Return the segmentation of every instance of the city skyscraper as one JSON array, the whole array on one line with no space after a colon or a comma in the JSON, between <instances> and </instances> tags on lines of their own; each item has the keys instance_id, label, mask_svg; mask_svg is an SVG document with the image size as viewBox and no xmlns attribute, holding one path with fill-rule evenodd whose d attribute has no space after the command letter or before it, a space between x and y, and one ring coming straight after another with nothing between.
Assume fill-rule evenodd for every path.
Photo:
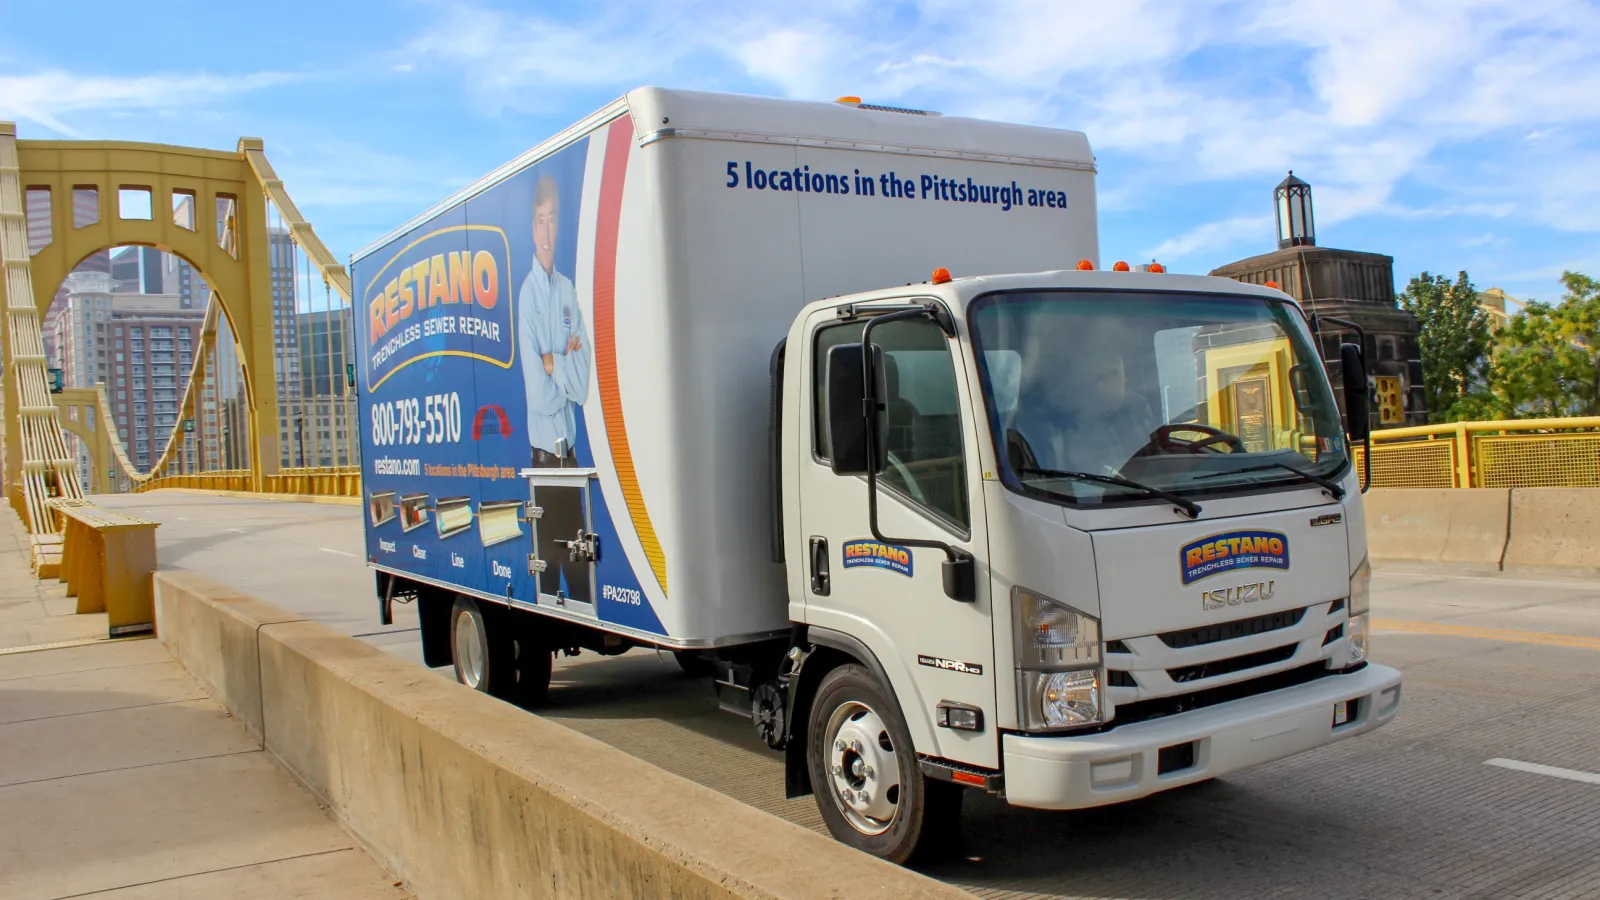
<instances>
[{"instance_id":1,"label":"city skyscraper","mask_svg":"<svg viewBox=\"0 0 1600 900\"><path fill-rule=\"evenodd\" d=\"M300 432L304 427L304 395L302 391L296 281L298 267L298 250L287 227L268 225L269 260L274 329L274 344L276 363L276 387L279 400L281 465L301 466Z\"/></svg>"},{"instance_id":2,"label":"city skyscraper","mask_svg":"<svg viewBox=\"0 0 1600 900\"><path fill-rule=\"evenodd\" d=\"M178 419L179 405L190 371L204 315L205 283L187 262L154 248L132 247L94 253L65 278L43 322L43 339L49 366L62 369L65 387L104 386L110 408L103 413L114 423L131 462L143 471L156 464ZM78 448L80 477L86 486L90 484L87 452ZM170 283L182 293L150 291Z\"/></svg>"}]
</instances>

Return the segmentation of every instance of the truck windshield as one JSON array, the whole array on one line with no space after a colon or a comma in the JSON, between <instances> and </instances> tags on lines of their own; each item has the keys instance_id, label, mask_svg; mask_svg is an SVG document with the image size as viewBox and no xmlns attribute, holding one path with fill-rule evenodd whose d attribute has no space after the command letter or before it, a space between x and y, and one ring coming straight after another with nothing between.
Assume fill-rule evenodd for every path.
<instances>
[{"instance_id":1,"label":"truck windshield","mask_svg":"<svg viewBox=\"0 0 1600 900\"><path fill-rule=\"evenodd\" d=\"M1149 501L1151 488L1179 495L1215 494L1260 486L1312 482L1342 475L1348 458L1337 408L1303 317L1291 304L1258 297L1203 294L1055 290L985 295L973 301L970 317L987 409L1007 486L1075 506ZM1087 472L1138 483L1144 490L1111 482L1064 476Z\"/></svg>"}]
</instances>

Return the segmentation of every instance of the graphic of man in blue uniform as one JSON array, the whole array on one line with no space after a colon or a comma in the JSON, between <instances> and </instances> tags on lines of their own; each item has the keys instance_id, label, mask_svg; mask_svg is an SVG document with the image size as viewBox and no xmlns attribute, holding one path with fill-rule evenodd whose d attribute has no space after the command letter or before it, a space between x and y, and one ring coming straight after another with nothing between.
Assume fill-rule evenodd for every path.
<instances>
[{"instance_id":1,"label":"graphic of man in blue uniform","mask_svg":"<svg viewBox=\"0 0 1600 900\"><path fill-rule=\"evenodd\" d=\"M588 395L591 350L572 281L554 268L556 240L561 209L559 191L554 178L544 174L535 187L532 220L535 265L520 287L517 303L517 347L526 391L527 425L533 468L575 468L578 425L577 411ZM587 531L584 510L584 486L536 486L534 502L544 510L536 525L538 558L546 562L546 570L539 575L540 594L560 595L592 603L588 562L570 560L566 542Z\"/></svg>"},{"instance_id":2,"label":"graphic of man in blue uniform","mask_svg":"<svg viewBox=\"0 0 1600 900\"><path fill-rule=\"evenodd\" d=\"M581 405L587 397L591 355L588 338L571 279L553 268L561 200L555 179L545 174L535 188L532 228L536 264L522 283L518 297L518 346L526 392L528 433L535 467L575 466L576 428L574 405Z\"/></svg>"}]
</instances>

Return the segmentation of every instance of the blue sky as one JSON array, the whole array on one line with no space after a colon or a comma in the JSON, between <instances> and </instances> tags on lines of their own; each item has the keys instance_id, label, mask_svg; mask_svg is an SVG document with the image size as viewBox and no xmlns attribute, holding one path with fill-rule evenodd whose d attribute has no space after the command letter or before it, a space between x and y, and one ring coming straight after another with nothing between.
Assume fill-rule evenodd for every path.
<instances>
[{"instance_id":1,"label":"blue sky","mask_svg":"<svg viewBox=\"0 0 1600 900\"><path fill-rule=\"evenodd\" d=\"M1563 268L1600 276L1600 5L1590 0L1327 0L1224 2L1220 0L1043 0L759 3L706 0L596 4L455 2L215 4L177 0L156 4L0 1L0 119L17 120L21 137L122 139L231 148L240 135L260 136L292 196L341 259L452 191L635 85L652 84L818 99L853 93L875 102L1085 130L1098 156L1103 258L1160 259L1178 271L1200 271L1275 247L1269 193L1290 167L1315 186L1320 244L1392 254L1400 284L1415 272L1468 270L1479 287L1500 286L1517 298L1558 299Z\"/></svg>"}]
</instances>

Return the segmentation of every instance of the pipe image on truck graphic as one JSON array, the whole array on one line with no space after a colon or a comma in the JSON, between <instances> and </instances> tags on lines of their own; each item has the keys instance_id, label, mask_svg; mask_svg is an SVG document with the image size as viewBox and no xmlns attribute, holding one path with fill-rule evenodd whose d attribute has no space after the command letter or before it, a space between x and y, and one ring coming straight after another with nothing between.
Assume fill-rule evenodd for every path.
<instances>
[{"instance_id":1,"label":"pipe image on truck graphic","mask_svg":"<svg viewBox=\"0 0 1600 900\"><path fill-rule=\"evenodd\" d=\"M1018 806L1067 810L1130 800L1369 732L1397 714L1400 674L1368 659L1370 578L1360 489L1349 446L1365 437L1366 380L1358 347L1343 347L1349 434L1324 371L1317 327L1285 293L1225 279L1099 269L1093 157L1084 134L898 110L644 88L633 91L385 236L352 258L371 565L384 621L397 597L418 602L426 663L452 666L463 685L527 705L546 697L555 652L669 649L689 671L711 673L719 701L786 756L788 795L813 794L832 834L852 846L898 863L954 834L965 791L987 790ZM482 540L455 538L473 516Z\"/></svg>"}]
</instances>

